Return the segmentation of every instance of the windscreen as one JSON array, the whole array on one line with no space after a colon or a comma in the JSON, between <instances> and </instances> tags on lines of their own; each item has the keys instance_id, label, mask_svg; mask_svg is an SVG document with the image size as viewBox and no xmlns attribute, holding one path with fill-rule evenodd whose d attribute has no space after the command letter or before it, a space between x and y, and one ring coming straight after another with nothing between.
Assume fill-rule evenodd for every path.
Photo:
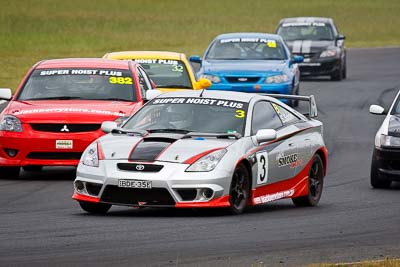
<instances>
[{"instance_id":1,"label":"windscreen","mask_svg":"<svg viewBox=\"0 0 400 267\"><path fill-rule=\"evenodd\" d=\"M248 104L243 102L219 99L205 98L192 98L179 97L175 98L156 98L147 104L133 116L129 120L122 128L132 130L142 130L171 129L184 130L190 132L217 133L239 133L243 135L247 113Z\"/></svg>"},{"instance_id":2,"label":"windscreen","mask_svg":"<svg viewBox=\"0 0 400 267\"><path fill-rule=\"evenodd\" d=\"M293 23L283 23L279 28L277 32L285 41L306 40L333 40L334 36L333 31L331 25L324 23L317 22L309 23L295 22Z\"/></svg>"},{"instance_id":3,"label":"windscreen","mask_svg":"<svg viewBox=\"0 0 400 267\"><path fill-rule=\"evenodd\" d=\"M149 76L155 83L158 88L173 88L192 89L193 87L190 80L187 68L183 62L179 60L161 59L133 59L134 61L139 63L146 71Z\"/></svg>"},{"instance_id":4,"label":"windscreen","mask_svg":"<svg viewBox=\"0 0 400 267\"><path fill-rule=\"evenodd\" d=\"M206 56L206 60L283 60L287 59L286 51L283 44L276 40L271 40L263 38L230 38L228 39L220 39L215 41L209 50Z\"/></svg>"},{"instance_id":5,"label":"windscreen","mask_svg":"<svg viewBox=\"0 0 400 267\"><path fill-rule=\"evenodd\" d=\"M34 70L27 81L18 97L18 100L49 100L53 99L58 100L78 99L87 100L104 100L127 101L137 101L136 89L134 84L134 80L131 71L127 70L113 69L85 69L61 68L59 69L40 69Z\"/></svg>"}]
</instances>

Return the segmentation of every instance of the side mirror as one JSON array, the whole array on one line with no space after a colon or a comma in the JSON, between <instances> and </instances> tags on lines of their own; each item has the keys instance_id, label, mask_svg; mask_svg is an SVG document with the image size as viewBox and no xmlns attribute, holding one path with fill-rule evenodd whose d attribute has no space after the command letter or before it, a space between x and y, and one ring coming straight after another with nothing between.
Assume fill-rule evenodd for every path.
<instances>
[{"instance_id":1,"label":"side mirror","mask_svg":"<svg viewBox=\"0 0 400 267\"><path fill-rule=\"evenodd\" d=\"M291 59L292 63L302 63L304 61L304 57L302 56L295 55L297 56L293 56L292 61Z\"/></svg>"},{"instance_id":2,"label":"side mirror","mask_svg":"<svg viewBox=\"0 0 400 267\"><path fill-rule=\"evenodd\" d=\"M205 89L209 88L212 84L211 81L205 78L200 78L198 81L198 88L201 89Z\"/></svg>"},{"instance_id":3,"label":"side mirror","mask_svg":"<svg viewBox=\"0 0 400 267\"><path fill-rule=\"evenodd\" d=\"M161 94L162 92L158 90L154 89L150 90L147 90L146 92L145 101L149 101L155 98Z\"/></svg>"},{"instance_id":4,"label":"side mirror","mask_svg":"<svg viewBox=\"0 0 400 267\"><path fill-rule=\"evenodd\" d=\"M371 114L380 115L385 115L386 113L384 108L378 105L371 105L369 109L369 111Z\"/></svg>"},{"instance_id":5,"label":"side mirror","mask_svg":"<svg viewBox=\"0 0 400 267\"><path fill-rule=\"evenodd\" d=\"M276 130L272 129L261 129L257 131L256 136L255 136L258 143L262 143L264 142L271 141L277 138L277 134Z\"/></svg>"},{"instance_id":6,"label":"side mirror","mask_svg":"<svg viewBox=\"0 0 400 267\"><path fill-rule=\"evenodd\" d=\"M105 133L109 133L114 129L118 127L116 122L114 121L104 121L101 125L101 130Z\"/></svg>"},{"instance_id":7,"label":"side mirror","mask_svg":"<svg viewBox=\"0 0 400 267\"><path fill-rule=\"evenodd\" d=\"M12 98L12 93L11 89L7 88L0 88L0 99L9 100Z\"/></svg>"},{"instance_id":8,"label":"side mirror","mask_svg":"<svg viewBox=\"0 0 400 267\"><path fill-rule=\"evenodd\" d=\"M191 56L190 55L189 61L192 62L201 64L202 60L200 57L201 56L195 55Z\"/></svg>"},{"instance_id":9,"label":"side mirror","mask_svg":"<svg viewBox=\"0 0 400 267\"><path fill-rule=\"evenodd\" d=\"M344 35L340 34L339 33L336 37L336 40L345 40L346 38Z\"/></svg>"},{"instance_id":10,"label":"side mirror","mask_svg":"<svg viewBox=\"0 0 400 267\"><path fill-rule=\"evenodd\" d=\"M151 82L152 89L156 89L157 87L156 83L152 80L150 78L150 84Z\"/></svg>"}]
</instances>

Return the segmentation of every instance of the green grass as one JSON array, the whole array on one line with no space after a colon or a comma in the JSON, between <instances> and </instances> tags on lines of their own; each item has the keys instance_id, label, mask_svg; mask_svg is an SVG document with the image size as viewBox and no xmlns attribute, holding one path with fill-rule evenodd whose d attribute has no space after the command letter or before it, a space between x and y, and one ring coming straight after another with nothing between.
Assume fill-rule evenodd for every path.
<instances>
[{"instance_id":1,"label":"green grass","mask_svg":"<svg viewBox=\"0 0 400 267\"><path fill-rule=\"evenodd\" d=\"M340 31L347 36L346 44L350 47L400 46L400 32L397 28L400 24L400 0L288 0L284 1L268 0L253 0L249 1L235 0L126 0L119 1L105 0L84 1L80 0L0 0L0 87L9 87L15 89L27 70L37 61L48 58L79 57L101 57L105 52L124 50L166 50L181 51L187 54L202 54L208 44L216 35L226 32L248 31L273 32L280 18L294 16L326 16L334 18Z\"/></svg>"}]
</instances>

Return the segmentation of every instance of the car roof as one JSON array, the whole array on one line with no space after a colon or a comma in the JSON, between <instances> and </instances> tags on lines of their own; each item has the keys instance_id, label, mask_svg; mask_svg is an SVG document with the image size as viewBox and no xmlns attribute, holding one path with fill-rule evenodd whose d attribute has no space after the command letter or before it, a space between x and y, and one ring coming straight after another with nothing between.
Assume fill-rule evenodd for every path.
<instances>
[{"instance_id":1,"label":"car roof","mask_svg":"<svg viewBox=\"0 0 400 267\"><path fill-rule=\"evenodd\" d=\"M271 97L265 96L261 94L250 93L240 92L227 91L211 90L181 90L183 91L178 91L167 93L163 93L156 98L182 97L198 97L207 98L212 98L219 99L236 101L243 102L250 102L253 98L254 100L261 99L273 101L276 101L276 99Z\"/></svg>"},{"instance_id":2,"label":"car roof","mask_svg":"<svg viewBox=\"0 0 400 267\"><path fill-rule=\"evenodd\" d=\"M135 65L135 62L113 60L97 58L66 58L64 59L56 59L44 60L38 63L36 67L37 69L65 68L101 68L122 69L129 69L129 64Z\"/></svg>"},{"instance_id":3,"label":"car roof","mask_svg":"<svg viewBox=\"0 0 400 267\"><path fill-rule=\"evenodd\" d=\"M154 58L157 59L163 59L180 60L186 56L182 53L166 51L120 51L118 52L111 52L104 55L104 58L113 59L133 59L131 58L139 59L137 58L150 59Z\"/></svg>"},{"instance_id":4,"label":"car roof","mask_svg":"<svg viewBox=\"0 0 400 267\"><path fill-rule=\"evenodd\" d=\"M280 36L276 34L265 33L255 32L238 32L236 33L227 33L218 35L215 39L219 39L236 38L263 38L277 40L281 41L282 40L281 36Z\"/></svg>"},{"instance_id":5,"label":"car roof","mask_svg":"<svg viewBox=\"0 0 400 267\"><path fill-rule=\"evenodd\" d=\"M284 18L280 20L279 24L286 23L310 23L317 22L324 23L333 23L333 19L332 18L322 17L293 17L289 18Z\"/></svg>"}]
</instances>

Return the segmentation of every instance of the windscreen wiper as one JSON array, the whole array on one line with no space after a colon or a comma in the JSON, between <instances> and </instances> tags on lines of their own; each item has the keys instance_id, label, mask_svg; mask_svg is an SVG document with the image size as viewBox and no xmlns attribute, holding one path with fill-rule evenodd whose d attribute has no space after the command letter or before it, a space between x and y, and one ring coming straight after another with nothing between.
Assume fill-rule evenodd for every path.
<instances>
[{"instance_id":1,"label":"windscreen wiper","mask_svg":"<svg viewBox=\"0 0 400 267\"><path fill-rule=\"evenodd\" d=\"M121 128L116 128L112 130L111 133L116 134L134 135L138 135L143 137L143 136L147 135L148 132L144 130L132 130Z\"/></svg>"},{"instance_id":2,"label":"windscreen wiper","mask_svg":"<svg viewBox=\"0 0 400 267\"><path fill-rule=\"evenodd\" d=\"M79 99L83 99L85 98L74 96L59 96L55 97L44 97L40 98L24 99L25 100L72 100Z\"/></svg>"},{"instance_id":3,"label":"windscreen wiper","mask_svg":"<svg viewBox=\"0 0 400 267\"><path fill-rule=\"evenodd\" d=\"M232 138L239 139L243 136L239 133L213 133L195 132L190 132L185 135L185 138L200 137L208 137L225 138Z\"/></svg>"},{"instance_id":4,"label":"windscreen wiper","mask_svg":"<svg viewBox=\"0 0 400 267\"><path fill-rule=\"evenodd\" d=\"M148 129L147 131L150 133L177 133L186 134L191 132L189 130L181 129L165 128L161 128L159 129Z\"/></svg>"},{"instance_id":5,"label":"windscreen wiper","mask_svg":"<svg viewBox=\"0 0 400 267\"><path fill-rule=\"evenodd\" d=\"M174 88L187 89L191 89L193 88L189 86L177 85L160 85L162 86L157 85L157 88Z\"/></svg>"}]
</instances>

